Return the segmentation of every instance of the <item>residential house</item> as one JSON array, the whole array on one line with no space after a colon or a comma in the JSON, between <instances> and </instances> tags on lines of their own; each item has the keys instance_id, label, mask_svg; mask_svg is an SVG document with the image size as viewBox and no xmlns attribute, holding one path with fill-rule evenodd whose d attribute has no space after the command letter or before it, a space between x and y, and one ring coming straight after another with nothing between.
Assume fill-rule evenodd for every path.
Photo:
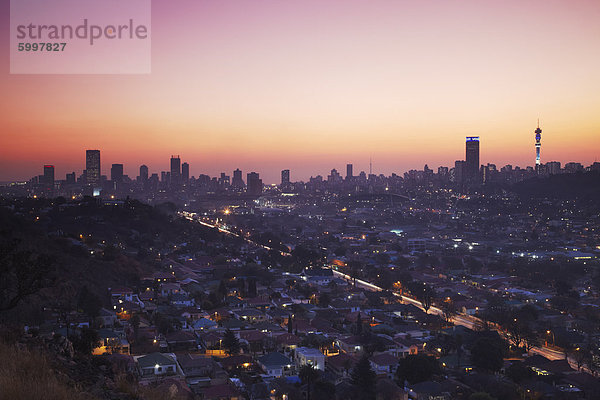
<instances>
[{"instance_id":1,"label":"residential house","mask_svg":"<svg viewBox=\"0 0 600 400\"><path fill-rule=\"evenodd\" d=\"M290 359L286 356L278 352L273 352L262 356L257 359L258 363L265 372L266 375L270 377L274 377L278 378L291 373L292 363Z\"/></svg>"},{"instance_id":2,"label":"residential house","mask_svg":"<svg viewBox=\"0 0 600 400\"><path fill-rule=\"evenodd\" d=\"M243 398L238 389L234 386L230 384L223 384L221 385L217 385L206 388L201 391L201 395L203 400L242 400Z\"/></svg>"},{"instance_id":3,"label":"residential house","mask_svg":"<svg viewBox=\"0 0 600 400\"><path fill-rule=\"evenodd\" d=\"M303 366L308 365L320 370L323 371L325 370L325 356L320 350L312 348L304 347L299 347L295 349L294 357L296 366L299 370Z\"/></svg>"},{"instance_id":4,"label":"residential house","mask_svg":"<svg viewBox=\"0 0 600 400\"><path fill-rule=\"evenodd\" d=\"M191 332L187 331L174 331L176 332L167 333L165 337L169 350L172 351L197 350L198 346L198 340L195 334Z\"/></svg>"},{"instance_id":5,"label":"residential house","mask_svg":"<svg viewBox=\"0 0 600 400\"><path fill-rule=\"evenodd\" d=\"M190 325L193 330L197 332L204 331L208 331L216 329L219 325L217 323L211 320L204 318L199 318L201 319L194 320Z\"/></svg>"},{"instance_id":6,"label":"residential house","mask_svg":"<svg viewBox=\"0 0 600 400\"><path fill-rule=\"evenodd\" d=\"M185 378L187 383L196 389L196 388L227 383L228 379L228 375L211 357L207 357L200 355L193 355L189 353L179 356L177 360Z\"/></svg>"},{"instance_id":7,"label":"residential house","mask_svg":"<svg viewBox=\"0 0 600 400\"><path fill-rule=\"evenodd\" d=\"M373 370L374 370L378 377L386 377L389 379L394 379L397 368L399 361L399 359L391 354L387 353L381 353L372 356L369 361Z\"/></svg>"},{"instance_id":8,"label":"residential house","mask_svg":"<svg viewBox=\"0 0 600 400\"><path fill-rule=\"evenodd\" d=\"M138 372L142 378L146 378L151 377L167 375L173 375L177 374L177 364L175 355L171 354L156 353L152 353L145 356L136 357Z\"/></svg>"},{"instance_id":9,"label":"residential house","mask_svg":"<svg viewBox=\"0 0 600 400\"><path fill-rule=\"evenodd\" d=\"M267 316L262 312L256 309L250 308L246 309L233 310L233 316L239 320L248 322L252 324L260 322L263 322L267 320Z\"/></svg>"},{"instance_id":10,"label":"residential house","mask_svg":"<svg viewBox=\"0 0 600 400\"><path fill-rule=\"evenodd\" d=\"M337 378L336 383L338 383L342 379L348 378L353 367L358 361L358 359L351 355L342 353L337 355L326 358L326 370L331 373Z\"/></svg>"}]
</instances>

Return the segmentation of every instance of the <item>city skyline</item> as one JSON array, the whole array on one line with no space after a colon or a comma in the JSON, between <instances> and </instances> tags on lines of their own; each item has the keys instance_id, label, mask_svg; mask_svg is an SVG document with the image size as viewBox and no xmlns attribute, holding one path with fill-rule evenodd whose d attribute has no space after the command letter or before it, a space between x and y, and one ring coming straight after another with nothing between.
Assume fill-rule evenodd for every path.
<instances>
[{"instance_id":1,"label":"city skyline","mask_svg":"<svg viewBox=\"0 0 600 400\"><path fill-rule=\"evenodd\" d=\"M260 3L185 1L180 8L159 0L153 3L152 73L148 75L113 76L93 75L8 75L8 50L0 80L6 94L0 102L0 181L26 179L37 172L37 162L57 164L57 176L77 169L81 161L78 151L84 148L101 148L107 165L124 162L127 175L143 163L165 171L164 153L186 153L192 175L204 172L212 175L236 167L263 172L266 182L277 182L280 169L290 168L299 179L326 172L333 166L342 172L346 163L353 162L355 169L368 171L368 159L373 158L374 172L388 174L429 165L451 165L463 148L460 143L465 136L482 136L481 159L497 164L532 165L532 129L538 116L544 125L543 160L595 162L600 148L600 80L596 71L600 58L595 41L599 34L600 3L582 0L575 3L540 1L466 4L455 0L442 3L383 1L368 5L355 1L331 1L282 2L266 1ZM8 3L2 4L0 49L8 48Z\"/></svg>"},{"instance_id":2,"label":"city skyline","mask_svg":"<svg viewBox=\"0 0 600 400\"><path fill-rule=\"evenodd\" d=\"M193 177L201 175L216 176L223 176L232 171L234 176L239 167L235 167L236 171L231 169L212 173L201 171L197 174L193 174L190 169L190 164L186 161L182 163L180 156L171 155L169 168L163 169L152 169L143 163L137 166L129 166L127 170L124 163L107 163L111 166L106 174L102 174L100 159L100 150L94 150L86 149L85 168L81 170L67 171L65 175L73 174L79 176L78 172L92 171L92 183L99 182L101 174L112 179L116 165L120 176L127 176L133 180L140 175L148 176L152 174L163 175L168 172L177 186ZM531 167L537 171L540 166L546 163L564 165L570 162L581 163L576 160L569 161L547 160L541 161L539 149L539 140L541 132L539 118L535 132L535 158L533 164L520 165L510 163L500 164L480 161L480 136L466 136L466 143L464 160L456 159L453 166L464 165L464 173L467 180L473 181L476 175L480 175L480 167L492 164L499 169L506 165L525 169ZM285 181L304 181L317 176L327 176L327 173L333 171L343 172L342 168L333 167L325 173L311 173L310 177L305 178L291 179L292 172L289 168L276 171L258 172L270 176L278 176L279 180L276 179L272 182L265 182L265 184L277 184L283 182L283 174L286 173ZM345 176L355 176L359 173L371 174L372 165L372 155L369 159L369 169L357 169L353 172L355 163L347 163ZM414 170L419 170L423 167L418 166L404 171L393 171L389 173L372 171L376 175L390 176L394 174L401 176L405 173ZM425 164L429 168L443 168L453 169L452 164L444 165ZM256 172L251 166L247 171L252 169L252 174ZM56 166L52 165L53 173ZM15 179L6 182L19 181ZM134 174L125 173L128 171Z\"/></svg>"}]
</instances>

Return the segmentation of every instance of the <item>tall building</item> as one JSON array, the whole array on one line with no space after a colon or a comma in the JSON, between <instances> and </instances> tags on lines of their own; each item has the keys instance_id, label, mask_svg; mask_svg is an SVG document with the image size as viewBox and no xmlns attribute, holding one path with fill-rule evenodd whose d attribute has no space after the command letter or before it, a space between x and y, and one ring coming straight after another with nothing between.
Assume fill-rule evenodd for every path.
<instances>
[{"instance_id":1,"label":"tall building","mask_svg":"<svg viewBox=\"0 0 600 400\"><path fill-rule=\"evenodd\" d=\"M466 162L462 160L457 160L456 162L455 160L454 175L454 182L460 184L464 183L465 177L465 168Z\"/></svg>"},{"instance_id":2,"label":"tall building","mask_svg":"<svg viewBox=\"0 0 600 400\"><path fill-rule=\"evenodd\" d=\"M144 183L148 180L149 174L149 170L147 166L145 165L141 165L139 171L139 180L143 183Z\"/></svg>"},{"instance_id":3,"label":"tall building","mask_svg":"<svg viewBox=\"0 0 600 400\"><path fill-rule=\"evenodd\" d=\"M259 195L262 193L263 185L262 181L259 177L259 174L255 172L251 172L247 174L247 193L251 195Z\"/></svg>"},{"instance_id":4,"label":"tall building","mask_svg":"<svg viewBox=\"0 0 600 400\"><path fill-rule=\"evenodd\" d=\"M45 190L46 190L50 191L54 189L55 177L55 170L54 165L44 165L44 173L43 178L44 182L43 183Z\"/></svg>"},{"instance_id":5,"label":"tall building","mask_svg":"<svg viewBox=\"0 0 600 400\"><path fill-rule=\"evenodd\" d=\"M218 182L219 186L224 189L228 189L230 185L230 176L228 176L223 172L222 172L219 177Z\"/></svg>"},{"instance_id":6,"label":"tall building","mask_svg":"<svg viewBox=\"0 0 600 400\"><path fill-rule=\"evenodd\" d=\"M348 181L352 179L353 177L353 164L347 164L346 167L346 180Z\"/></svg>"},{"instance_id":7,"label":"tall building","mask_svg":"<svg viewBox=\"0 0 600 400\"><path fill-rule=\"evenodd\" d=\"M181 171L182 182L186 185L189 181L190 174L189 173L189 163L185 162L182 164Z\"/></svg>"},{"instance_id":8,"label":"tall building","mask_svg":"<svg viewBox=\"0 0 600 400\"><path fill-rule=\"evenodd\" d=\"M281 186L285 186L289 185L290 181L290 170L288 169L286 169L281 171Z\"/></svg>"},{"instance_id":9,"label":"tall building","mask_svg":"<svg viewBox=\"0 0 600 400\"><path fill-rule=\"evenodd\" d=\"M118 183L123 183L124 168L123 164L112 164L111 169L111 180L113 184Z\"/></svg>"},{"instance_id":10,"label":"tall building","mask_svg":"<svg viewBox=\"0 0 600 400\"><path fill-rule=\"evenodd\" d=\"M465 172L464 170L466 180L470 183L479 183L479 169L480 165L479 156L479 137L466 137L466 149L465 168Z\"/></svg>"},{"instance_id":11,"label":"tall building","mask_svg":"<svg viewBox=\"0 0 600 400\"><path fill-rule=\"evenodd\" d=\"M86 150L86 175L87 183L92 185L96 185L100 183L101 179L101 171L100 154L100 150Z\"/></svg>"},{"instance_id":12,"label":"tall building","mask_svg":"<svg viewBox=\"0 0 600 400\"><path fill-rule=\"evenodd\" d=\"M171 156L170 165L170 180L171 186L178 186L181 182L181 161L179 156Z\"/></svg>"},{"instance_id":13,"label":"tall building","mask_svg":"<svg viewBox=\"0 0 600 400\"><path fill-rule=\"evenodd\" d=\"M561 172L561 163L557 161L551 161L546 164L548 169L548 173L553 175L556 174L560 174Z\"/></svg>"},{"instance_id":14,"label":"tall building","mask_svg":"<svg viewBox=\"0 0 600 400\"><path fill-rule=\"evenodd\" d=\"M536 158L535 162L536 168L538 170L541 163L541 154L540 156L541 148L541 135L542 131L539 126L539 118L537 127L535 131L535 140Z\"/></svg>"},{"instance_id":15,"label":"tall building","mask_svg":"<svg viewBox=\"0 0 600 400\"><path fill-rule=\"evenodd\" d=\"M76 182L76 176L75 172L71 172L73 173L68 173L66 174L66 178L65 183L68 184L75 184Z\"/></svg>"},{"instance_id":16,"label":"tall building","mask_svg":"<svg viewBox=\"0 0 600 400\"><path fill-rule=\"evenodd\" d=\"M242 177L242 171L239 169L237 169L233 171L233 175L232 179L231 184L232 187L239 190L243 189L245 185L243 180Z\"/></svg>"}]
</instances>

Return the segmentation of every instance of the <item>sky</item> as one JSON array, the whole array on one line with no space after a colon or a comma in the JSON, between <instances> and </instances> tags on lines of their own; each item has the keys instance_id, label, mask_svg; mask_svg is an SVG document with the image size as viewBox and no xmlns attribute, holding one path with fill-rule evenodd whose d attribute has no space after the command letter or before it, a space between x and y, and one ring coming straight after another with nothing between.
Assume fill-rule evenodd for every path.
<instances>
[{"instance_id":1,"label":"sky","mask_svg":"<svg viewBox=\"0 0 600 400\"><path fill-rule=\"evenodd\" d=\"M151 173L169 169L169 156L177 155L190 164L191 175L258 171L266 183L278 182L281 169L290 169L292 181L328 174L332 167L345 174L345 163L354 163L354 171L367 170L372 157L374 173L402 173L410 169L453 165L455 160L464 159L465 136L481 136L481 163L534 165L534 131L539 117L542 132L542 161L594 163L600 156L600 1L510 0L501 1L373 0L153 0L152 5L152 73L141 75L9 75L9 1L0 1L0 181L23 180L42 173L43 164L55 164L57 180L73 170L79 175L85 167L85 149L101 149L103 174L109 175L111 163L123 163L128 176L137 177L140 164L148 165Z\"/></svg>"}]
</instances>

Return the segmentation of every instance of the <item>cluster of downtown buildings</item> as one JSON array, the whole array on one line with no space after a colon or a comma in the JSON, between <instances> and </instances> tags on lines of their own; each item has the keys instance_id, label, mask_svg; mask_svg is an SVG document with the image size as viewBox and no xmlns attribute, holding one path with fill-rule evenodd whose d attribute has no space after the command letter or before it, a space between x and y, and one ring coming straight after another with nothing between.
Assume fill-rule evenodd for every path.
<instances>
[{"instance_id":1,"label":"cluster of downtown buildings","mask_svg":"<svg viewBox=\"0 0 600 400\"><path fill-rule=\"evenodd\" d=\"M56 180L54 165L44 165L43 174L35 177L25 184L12 185L15 193L20 195L67 196L90 195L107 197L134 196L140 195L147 200L159 198L182 197L186 195L234 194L258 197L266 190L258 172L249 172L244 182L242 170L236 169L231 176L223 172L217 178L202 174L197 177L190 176L190 165L178 156L170 156L170 170L151 174L148 165L140 165L138 175L134 180L124 174L124 164L111 164L110 176L102 175L100 150L86 150L86 168L78 177L75 172L66 174L65 180ZM465 159L455 161L454 167L440 166L436 172L427 165L421 170L409 170L401 176L394 173L390 176L361 172L355 176L352 164L347 164L345 177L334 168L326 178L320 175L310 178L308 182L292 182L290 169L282 170L279 188L282 192L297 193L306 191L313 192L328 190L353 193L368 191L372 193L392 189L400 189L404 186L424 185L452 186L461 189L472 189L484 184L517 182L534 177L596 170L600 170L600 163L596 162L587 167L577 162L569 162L563 166L557 160L541 164L541 128L535 129L535 165L523 168L506 165L500 168L490 163L480 164L480 138L476 136L466 136Z\"/></svg>"}]
</instances>

